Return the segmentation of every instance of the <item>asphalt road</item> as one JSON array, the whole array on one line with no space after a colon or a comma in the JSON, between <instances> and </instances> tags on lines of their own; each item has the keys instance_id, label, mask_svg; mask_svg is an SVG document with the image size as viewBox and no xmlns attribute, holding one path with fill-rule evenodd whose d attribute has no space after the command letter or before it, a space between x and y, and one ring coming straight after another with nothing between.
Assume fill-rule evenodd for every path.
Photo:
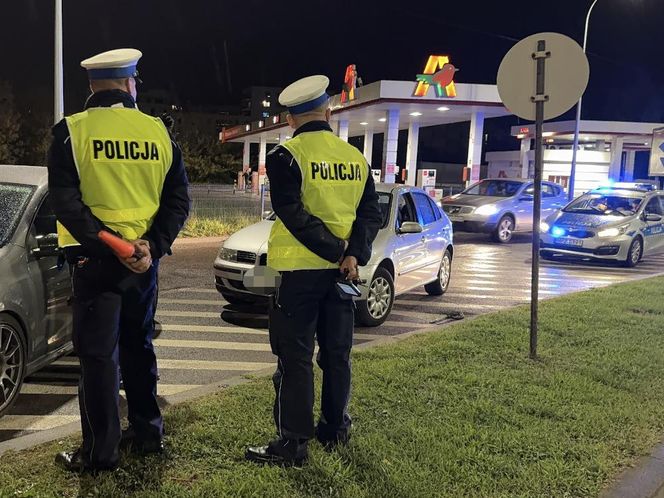
<instances>
[{"instance_id":1,"label":"asphalt road","mask_svg":"<svg viewBox=\"0 0 664 498\"><path fill-rule=\"evenodd\" d=\"M266 315L260 310L235 309L223 301L214 288L212 266L219 242L187 243L177 244L173 256L164 259L161 266L160 295L157 318L162 324L162 331L155 342L159 361L160 377L159 394L166 405L176 396L206 384L219 384L233 377L272 367L275 361L269 347ZM379 328L360 328L356 330L355 343L362 343L387 335L396 335L450 321L447 314L459 311L468 316L491 312L530 301L530 245L528 236L519 236L509 245L494 244L481 235L458 234L456 240L451 286L444 296L430 297L421 289L398 298L388 321ZM76 357L65 357L27 379L22 392L11 412L0 420L0 453L9 440L39 433L47 437L57 433L58 429L79 421L76 387L79 371ZM664 255L647 259L635 269L584 264L542 262L540 293L541 299L657 274L663 270Z\"/></svg>"}]
</instances>

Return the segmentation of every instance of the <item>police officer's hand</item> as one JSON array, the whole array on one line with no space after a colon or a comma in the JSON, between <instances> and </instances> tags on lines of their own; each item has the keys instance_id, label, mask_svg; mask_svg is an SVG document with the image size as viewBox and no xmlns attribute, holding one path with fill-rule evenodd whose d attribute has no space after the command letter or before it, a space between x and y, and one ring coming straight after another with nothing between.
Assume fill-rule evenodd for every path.
<instances>
[{"instance_id":1,"label":"police officer's hand","mask_svg":"<svg viewBox=\"0 0 664 498\"><path fill-rule=\"evenodd\" d=\"M134 246L136 253L143 256L139 259L132 257L124 259L120 259L123 264L132 271L140 274L145 272L152 266L152 261L149 242L141 239L138 239L131 242Z\"/></svg>"},{"instance_id":2,"label":"police officer's hand","mask_svg":"<svg viewBox=\"0 0 664 498\"><path fill-rule=\"evenodd\" d=\"M340 272L346 275L346 280L351 280L351 281L359 279L359 271L357 259L353 256L346 256L343 260L340 267Z\"/></svg>"}]
</instances>

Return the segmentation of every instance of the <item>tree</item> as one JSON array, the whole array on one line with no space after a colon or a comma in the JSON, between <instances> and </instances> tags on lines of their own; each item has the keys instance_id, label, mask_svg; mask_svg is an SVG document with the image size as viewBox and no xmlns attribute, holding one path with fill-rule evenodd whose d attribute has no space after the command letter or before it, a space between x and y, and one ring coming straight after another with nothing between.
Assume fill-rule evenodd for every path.
<instances>
[{"instance_id":1,"label":"tree","mask_svg":"<svg viewBox=\"0 0 664 498\"><path fill-rule=\"evenodd\" d=\"M223 183L230 184L237 177L237 172L242 170L242 157L241 145L232 143L222 144L215 135L202 134L194 128L188 128L186 132L178 133L176 138L182 150L190 181L194 183Z\"/></svg>"},{"instance_id":2,"label":"tree","mask_svg":"<svg viewBox=\"0 0 664 498\"><path fill-rule=\"evenodd\" d=\"M16 111L13 93L9 84L5 82L0 82L0 163L7 164L15 164L20 162L20 114Z\"/></svg>"}]
</instances>

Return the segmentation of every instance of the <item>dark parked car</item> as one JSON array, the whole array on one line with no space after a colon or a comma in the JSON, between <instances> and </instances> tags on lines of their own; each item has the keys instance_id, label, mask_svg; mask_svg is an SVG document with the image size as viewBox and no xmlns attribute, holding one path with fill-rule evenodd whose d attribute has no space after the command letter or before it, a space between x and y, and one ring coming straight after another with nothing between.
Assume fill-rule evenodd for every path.
<instances>
[{"instance_id":1,"label":"dark parked car","mask_svg":"<svg viewBox=\"0 0 664 498\"><path fill-rule=\"evenodd\" d=\"M71 286L68 269L59 259L60 252L57 245L56 221L47 193L47 169L42 167L0 165L0 415L6 412L15 400L25 377L72 350L71 337L72 323L70 306Z\"/></svg>"}]
</instances>

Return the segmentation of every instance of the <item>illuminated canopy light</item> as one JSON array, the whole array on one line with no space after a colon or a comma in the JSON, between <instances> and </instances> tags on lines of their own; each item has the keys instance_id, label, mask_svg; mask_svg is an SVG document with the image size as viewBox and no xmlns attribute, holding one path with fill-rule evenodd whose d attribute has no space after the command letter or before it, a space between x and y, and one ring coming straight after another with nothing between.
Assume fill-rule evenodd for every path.
<instances>
[{"instance_id":1,"label":"illuminated canopy light","mask_svg":"<svg viewBox=\"0 0 664 498\"><path fill-rule=\"evenodd\" d=\"M386 118L381 118L377 121L382 122L386 122Z\"/></svg>"},{"instance_id":2,"label":"illuminated canopy light","mask_svg":"<svg viewBox=\"0 0 664 498\"><path fill-rule=\"evenodd\" d=\"M420 112L414 111L416 112L411 112L410 115L411 116L417 117L422 115L422 113Z\"/></svg>"},{"instance_id":3,"label":"illuminated canopy light","mask_svg":"<svg viewBox=\"0 0 664 498\"><path fill-rule=\"evenodd\" d=\"M438 107L437 110L442 112L449 111L450 109L449 107L441 106L442 107Z\"/></svg>"},{"instance_id":4,"label":"illuminated canopy light","mask_svg":"<svg viewBox=\"0 0 664 498\"><path fill-rule=\"evenodd\" d=\"M368 124L368 122L360 122L360 125L365 126L369 125Z\"/></svg>"}]
</instances>

